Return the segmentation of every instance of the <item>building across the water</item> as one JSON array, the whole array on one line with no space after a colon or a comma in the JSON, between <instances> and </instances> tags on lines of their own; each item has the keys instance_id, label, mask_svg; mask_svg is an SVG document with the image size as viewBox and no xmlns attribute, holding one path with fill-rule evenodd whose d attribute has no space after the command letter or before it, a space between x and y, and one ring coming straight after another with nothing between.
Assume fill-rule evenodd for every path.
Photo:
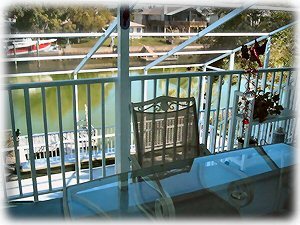
<instances>
[{"instance_id":1,"label":"building across the water","mask_svg":"<svg viewBox=\"0 0 300 225\"><path fill-rule=\"evenodd\" d=\"M208 26L207 18L198 10L194 8L190 7L154 7L152 8L144 9L141 11L135 13L134 17L135 22L145 25L145 32L189 32L187 33L194 32L198 32Z\"/></svg>"}]
</instances>

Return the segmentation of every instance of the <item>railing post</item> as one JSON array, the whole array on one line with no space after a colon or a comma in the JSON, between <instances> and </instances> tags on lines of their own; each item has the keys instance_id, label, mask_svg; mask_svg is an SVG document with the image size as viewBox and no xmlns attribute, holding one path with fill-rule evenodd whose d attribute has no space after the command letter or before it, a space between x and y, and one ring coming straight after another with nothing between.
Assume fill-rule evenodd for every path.
<instances>
[{"instance_id":1,"label":"railing post","mask_svg":"<svg viewBox=\"0 0 300 225\"><path fill-rule=\"evenodd\" d=\"M118 11L118 72L118 78L116 84L115 116L116 132L115 130L116 146L115 154L116 164L116 173L120 173L129 171L130 167L129 161L130 149L130 142L131 132L129 132L131 128L130 123L131 122L130 115L130 107L131 95L130 91L131 87L129 76L129 27L124 27L122 23L124 23L123 17L124 11L128 9L128 7L119 6Z\"/></svg>"},{"instance_id":2,"label":"railing post","mask_svg":"<svg viewBox=\"0 0 300 225\"><path fill-rule=\"evenodd\" d=\"M232 80L233 74L230 74L229 80L228 83L227 97L225 107L226 107L225 110L224 127L222 135L223 139L222 140L222 144L221 151L223 151L225 147L226 134L227 128L228 126L228 132L230 132L233 121L235 118L234 119L232 115L231 118L228 122L229 117L230 99L232 84ZM230 56L229 69L230 70L234 70L235 54L235 52L232 52ZM230 144L229 139L229 133L228 135L227 150L230 150L229 145ZM233 111L230 112L233 113ZM233 107L232 109L234 109Z\"/></svg>"},{"instance_id":3,"label":"railing post","mask_svg":"<svg viewBox=\"0 0 300 225\"><path fill-rule=\"evenodd\" d=\"M199 108L200 113L199 114L199 118L200 122L199 125L200 133L199 131L200 139L200 143L204 143L204 131L202 131L204 128L204 115L203 110L204 112L206 102L205 93L205 86L207 82L204 76L202 76L198 79L202 79L201 86L201 92L199 97L201 98ZM203 72L207 71L206 70L206 66L203 67ZM179 82L178 87L180 84Z\"/></svg>"},{"instance_id":4,"label":"railing post","mask_svg":"<svg viewBox=\"0 0 300 225\"><path fill-rule=\"evenodd\" d=\"M206 93L206 101L204 117L204 123L203 136L204 144L207 145L208 136L210 120L211 101L212 97L212 92L213 82L214 76L208 76L207 82Z\"/></svg>"},{"instance_id":5,"label":"railing post","mask_svg":"<svg viewBox=\"0 0 300 225\"><path fill-rule=\"evenodd\" d=\"M234 142L236 130L237 118L237 113L238 99L239 97L242 93L237 90L234 93L233 105L232 110L231 127L229 128L228 137L227 149L230 150L232 150L234 146Z\"/></svg>"},{"instance_id":6,"label":"railing post","mask_svg":"<svg viewBox=\"0 0 300 225\"><path fill-rule=\"evenodd\" d=\"M146 101L148 98L148 80L145 80L144 83L144 90L143 97L142 101ZM146 70L144 70L144 75L148 75L148 71Z\"/></svg>"},{"instance_id":7,"label":"railing post","mask_svg":"<svg viewBox=\"0 0 300 225\"><path fill-rule=\"evenodd\" d=\"M35 159L34 151L33 136L32 128L31 111L30 102L29 89L25 87L24 92L25 107L27 131L28 136L29 154L30 163L31 173L32 182L33 190L34 201L37 202L39 198L38 197L37 178L36 174Z\"/></svg>"}]
</instances>

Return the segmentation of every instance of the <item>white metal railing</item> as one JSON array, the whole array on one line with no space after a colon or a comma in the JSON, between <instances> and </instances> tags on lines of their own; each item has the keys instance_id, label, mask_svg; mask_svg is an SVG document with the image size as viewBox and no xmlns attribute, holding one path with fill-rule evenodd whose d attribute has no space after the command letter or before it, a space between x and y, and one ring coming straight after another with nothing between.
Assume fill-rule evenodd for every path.
<instances>
[{"instance_id":1,"label":"white metal railing","mask_svg":"<svg viewBox=\"0 0 300 225\"><path fill-rule=\"evenodd\" d=\"M111 33L107 34L103 33L50 33L46 34L8 34L4 37L8 40L12 39L35 38L37 43L42 38L68 38L66 39L75 38L85 37L94 38L101 37L101 38L106 36L106 38L111 37L113 38L119 35L116 33ZM79 59L83 59L86 55L62 55L40 56L39 52L41 51L37 48L36 56L27 56L23 57L21 56L5 58L2 60L5 62L15 62L17 67L17 62L33 61L54 60ZM175 37L192 37L197 35L199 33L130 33L129 36L132 37L166 37L170 36ZM226 37L249 36L249 37L256 36L261 36L270 34L268 33L259 33L208 33L203 36L220 37ZM227 53L232 51L230 50L214 50L210 51L199 51L179 52L175 55L179 55L190 54L188 55L197 54L210 54ZM131 57L152 56L161 56L165 54L165 52L155 52L155 54L149 53L131 53L130 55ZM117 57L117 54L93 54L92 58L108 58Z\"/></svg>"},{"instance_id":2,"label":"white metal railing","mask_svg":"<svg viewBox=\"0 0 300 225\"><path fill-rule=\"evenodd\" d=\"M1 59L5 62L17 62L38 61L59 60L81 59L82 59L86 56L84 55L56 55L54 56L36 56L28 57L30 56L22 57L11 57L3 59ZM190 51L178 52L173 55L179 56L186 55L203 55L212 54L227 53L231 53L231 50L204 50L200 51ZM136 57L155 56L161 56L165 54L167 52L140 53L142 52L138 53L129 53L130 58L131 57ZM92 59L105 58L117 58L119 54L115 53L108 53L104 54L95 54L91 57Z\"/></svg>"},{"instance_id":3,"label":"white metal railing","mask_svg":"<svg viewBox=\"0 0 300 225\"><path fill-rule=\"evenodd\" d=\"M15 109L17 102L14 101L14 92L18 91L23 93L25 111L26 115L27 138L26 142L27 154L27 164L30 169L31 191L24 191L24 177L21 167L21 147L16 133L12 132L13 149L9 149L15 154L15 170L16 180L14 184L18 191L12 195L8 194L8 198L19 198L33 195L37 201L39 194L60 190L68 184L66 181L67 166L70 161L74 164L74 175L77 183L83 182L79 179L82 171L81 166L84 154L88 165L89 180L94 180L93 171L97 166L93 165L94 159L100 159L102 163L102 176L106 176L106 159L110 154L114 154L115 131L108 131L106 120L110 116L106 111L106 103L111 102L115 105L114 98L105 96L105 90L108 84L116 85L117 77L100 78L45 82L7 85L7 89L11 126L12 131L17 129L16 124ZM245 72L241 70L230 71L188 72L182 73L130 76L132 102L148 100L161 95L167 95L177 97L195 97L196 101L199 123L200 143L204 143L212 153L228 151L228 138L233 119L231 115L233 94L234 90L245 91ZM290 109L295 109L295 91L293 87L296 81L295 68L280 68L278 69L262 69L258 72L256 88L266 87L265 91L278 92L284 106ZM33 90L35 95L40 95L42 108L43 128L44 134L39 137L44 139L42 145L38 145L35 140L38 135L33 133L31 110L33 106L31 101ZM270 142L272 133L276 127L280 126L284 127L287 134L286 142L294 142L294 132L295 127L294 118L279 122L275 121L262 126L259 139ZM50 123L58 123L58 131L55 135L56 144L58 151L55 156L51 148L49 126L48 105L46 95L48 89L55 89L56 105L50 106L56 110L57 119ZM77 123L75 89L76 84L78 88L78 96L86 95L87 113L87 125L85 130L87 134L82 143L79 136L80 132ZM38 153L45 162L48 186L47 190L40 191L37 172ZM62 176L62 185L58 188L52 188L51 157L59 157L58 162ZM65 101L71 101L73 130L67 131L64 126L62 113ZM101 125L95 136L92 119L100 116ZM263 74L267 74L268 80L265 84L261 81ZM67 132L73 139L73 143L65 140ZM97 94L90 89L94 86ZM115 88L111 88L111 92L116 92ZM211 90L212 94L207 94ZM67 100L64 96L69 96Z\"/></svg>"},{"instance_id":4,"label":"white metal railing","mask_svg":"<svg viewBox=\"0 0 300 225\"><path fill-rule=\"evenodd\" d=\"M25 38L56 38L54 37L67 38L88 37L100 37L104 35L104 33L101 33L91 32L89 33L56 33L24 34L8 34L7 33L6 38L10 39ZM146 33L136 33L132 32L134 33L129 33L130 36L157 37L163 37L174 36L185 37L194 36L198 34L199 33L161 33L157 32L153 33L148 32ZM231 33L226 33L222 32L214 33L210 32L212 33L208 33L204 36L221 37L231 37L236 36L234 37L247 36L259 36L266 35L269 33L263 33L255 32L251 33L245 32L241 33L237 32ZM109 36L113 37L117 37L119 33L115 32L114 32Z\"/></svg>"}]
</instances>

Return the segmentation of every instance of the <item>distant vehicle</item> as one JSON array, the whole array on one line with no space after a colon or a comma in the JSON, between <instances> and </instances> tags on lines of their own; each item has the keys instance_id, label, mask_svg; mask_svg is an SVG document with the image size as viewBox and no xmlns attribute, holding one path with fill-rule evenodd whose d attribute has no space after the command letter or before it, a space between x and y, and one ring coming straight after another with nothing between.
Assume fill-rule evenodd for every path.
<instances>
[{"instance_id":1,"label":"distant vehicle","mask_svg":"<svg viewBox=\"0 0 300 225\"><path fill-rule=\"evenodd\" d=\"M14 39L7 42L6 47L6 55L9 56L19 55L24 54L33 53L37 52L37 41L30 38L25 38L21 39ZM47 40L39 40L38 45L39 52L40 51L49 51L51 46L51 43L55 42L58 39L51 39Z\"/></svg>"}]
</instances>

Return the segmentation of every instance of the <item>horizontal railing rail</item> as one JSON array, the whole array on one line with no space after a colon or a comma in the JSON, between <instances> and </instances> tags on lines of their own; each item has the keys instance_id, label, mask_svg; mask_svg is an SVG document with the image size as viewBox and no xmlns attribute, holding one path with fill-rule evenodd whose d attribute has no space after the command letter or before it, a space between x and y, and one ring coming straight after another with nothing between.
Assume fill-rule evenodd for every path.
<instances>
[{"instance_id":1,"label":"horizontal railing rail","mask_svg":"<svg viewBox=\"0 0 300 225\"><path fill-rule=\"evenodd\" d=\"M62 38L67 38L88 37L100 37L104 35L104 33L96 33L90 32L92 33L54 33L32 34L7 34L5 37L9 39L26 38L53 38L57 37ZM158 37L173 36L194 36L198 34L199 33L167 33L169 32L163 33L156 33L158 32L152 33L149 32L145 33L136 33L132 32L134 33L129 33L130 36ZM225 32L227 33L221 32L217 33L212 32L205 35L206 36L213 36L211 37L220 36L261 36L266 35L269 33L254 32L250 33L246 32L235 33ZM118 36L118 33L113 33L109 36L115 37Z\"/></svg>"},{"instance_id":2,"label":"horizontal railing rail","mask_svg":"<svg viewBox=\"0 0 300 225\"><path fill-rule=\"evenodd\" d=\"M43 193L49 193L63 189L67 185L84 182L108 175L106 157L114 155L115 130L108 131L108 127L115 127L108 123L114 116L114 102L115 84L118 80L117 76L108 78L96 78L42 82L7 84L5 88L8 96L8 107L11 124L10 128L11 132L10 137L12 144L11 151L6 151L6 160L9 156L14 158L14 163L10 164L12 171L8 174L6 187L8 198L12 199L33 196L35 200L39 200L39 195ZM161 95L168 95L176 97L195 97L198 115L200 136L200 143L204 143L212 153L228 151L228 139L234 138L234 147L237 147L236 137L229 137L232 124L233 104L231 100L236 90L243 92L245 88L245 71L241 70L227 71L189 72L130 76L131 85L130 89L133 102L145 101ZM266 87L262 90L280 94L280 100L284 107L293 110L296 106L296 96L295 92L296 68L271 68L258 70L255 90ZM271 142L273 133L277 127L283 127L287 135L285 141L289 143L294 142L295 119L291 118L283 121L274 121L256 126L252 131L252 135L260 141ZM24 120L26 132L27 165L31 174L25 174L21 167L21 153L19 144L21 136L15 132L22 122L19 115L25 115ZM84 144L79 136L80 128L77 123L79 114L85 118L85 130ZM42 135L38 137L42 139L42 144L38 145L35 139L40 132L36 132L37 127L35 123L41 119ZM43 163L45 171L43 176L39 174L39 163ZM51 142L49 134L53 134L56 131L55 142ZM267 75L267 81L264 85L262 79L263 74ZM97 127L97 135L93 137L94 127ZM70 140L66 141L66 132L69 132ZM60 169L54 172L52 166L54 165ZM132 137L132 150L134 150L134 142ZM67 166L72 161L73 168ZM97 165L94 160L101 160ZM86 156L83 163L82 154ZM8 176L14 176L13 180ZM59 180L56 176L60 176Z\"/></svg>"},{"instance_id":3,"label":"horizontal railing rail","mask_svg":"<svg viewBox=\"0 0 300 225\"><path fill-rule=\"evenodd\" d=\"M73 55L69 54L71 55L62 55L44 56L40 56L12 57L2 59L3 62L19 62L38 61L59 60L81 59L82 59L86 56L84 55L78 55L80 54ZM190 55L205 55L214 54L225 53L229 53L232 51L230 50L200 50L198 51L190 51L178 52L173 55L179 56ZM155 56L161 56L165 54L167 52L155 52L151 53L137 52L131 52L133 53L129 53L129 57L134 57ZM105 53L101 54L95 54L91 57L92 59L111 58L117 58L119 54L115 53Z\"/></svg>"},{"instance_id":4,"label":"horizontal railing rail","mask_svg":"<svg viewBox=\"0 0 300 225\"><path fill-rule=\"evenodd\" d=\"M6 86L7 90L13 90L31 88L51 87L59 87L71 85L93 84L98 83L105 83L116 82L117 78L118 77L111 77L107 78L93 78L85 79L69 80L65 80L46 82L39 82L25 83L7 84Z\"/></svg>"}]
</instances>

